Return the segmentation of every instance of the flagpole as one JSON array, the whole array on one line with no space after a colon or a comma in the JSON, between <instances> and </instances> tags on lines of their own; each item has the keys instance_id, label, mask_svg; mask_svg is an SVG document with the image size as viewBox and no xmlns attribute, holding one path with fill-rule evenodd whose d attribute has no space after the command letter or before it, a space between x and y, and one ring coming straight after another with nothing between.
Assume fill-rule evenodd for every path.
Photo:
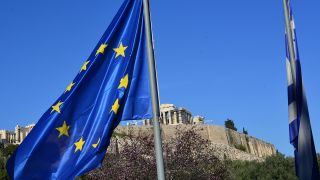
<instances>
[{"instance_id":1,"label":"flagpole","mask_svg":"<svg viewBox=\"0 0 320 180\"><path fill-rule=\"evenodd\" d=\"M285 19L286 25L287 41L288 40L289 51L290 59L289 58L290 63L291 73L293 77L292 76L294 86L296 86L296 64L295 59L296 61L294 46L292 32L290 18L288 4L288 0L283 0L284 10Z\"/></svg>"},{"instance_id":2,"label":"flagpole","mask_svg":"<svg viewBox=\"0 0 320 180\"><path fill-rule=\"evenodd\" d=\"M161 134L159 120L160 114L159 95L158 90L157 77L154 52L153 39L151 23L150 12L149 4L149 0L143 0L144 16L147 46L148 56L149 76L152 100L153 116L153 128L154 132L155 148L156 156L157 170L157 174L158 180L165 180L164 169L163 155L162 148Z\"/></svg>"}]
</instances>

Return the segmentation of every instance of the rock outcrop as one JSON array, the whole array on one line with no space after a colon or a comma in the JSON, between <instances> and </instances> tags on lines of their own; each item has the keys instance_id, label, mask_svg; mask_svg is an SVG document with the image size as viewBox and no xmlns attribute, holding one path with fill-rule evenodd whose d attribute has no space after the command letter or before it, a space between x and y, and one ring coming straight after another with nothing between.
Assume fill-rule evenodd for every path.
<instances>
[{"instance_id":1,"label":"rock outcrop","mask_svg":"<svg viewBox=\"0 0 320 180\"><path fill-rule=\"evenodd\" d=\"M193 126L202 138L210 141L215 151L216 156L222 159L226 158L232 160L256 160L260 161L269 156L276 154L276 150L274 145L258 139L254 137L225 128L220 126L212 125L163 125L161 127L162 133L162 137L163 141L167 141L174 136L178 128L184 129L189 128ZM117 133L137 135L140 133L143 134L152 134L152 126L119 126L116 130ZM111 146L115 147L119 146L113 143L112 142Z\"/></svg>"}]
</instances>

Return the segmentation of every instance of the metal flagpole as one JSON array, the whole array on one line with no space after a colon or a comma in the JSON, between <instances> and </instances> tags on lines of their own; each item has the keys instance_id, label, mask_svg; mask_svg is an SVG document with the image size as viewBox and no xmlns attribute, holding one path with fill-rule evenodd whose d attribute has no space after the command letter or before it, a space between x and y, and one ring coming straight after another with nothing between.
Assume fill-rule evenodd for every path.
<instances>
[{"instance_id":1,"label":"metal flagpole","mask_svg":"<svg viewBox=\"0 0 320 180\"><path fill-rule=\"evenodd\" d=\"M162 148L161 134L159 120L160 115L159 98L158 89L157 78L154 52L153 39L151 23L149 4L149 0L143 0L144 17L146 36L147 44L148 58L149 74L151 93L152 98L153 118L154 139L155 141L156 160L157 166L157 174L158 180L165 180L164 169L163 155Z\"/></svg>"},{"instance_id":2,"label":"metal flagpole","mask_svg":"<svg viewBox=\"0 0 320 180\"><path fill-rule=\"evenodd\" d=\"M287 2L287 0L283 0L284 10L285 19L286 25L286 30L288 42L289 50L290 60L289 58L290 64L292 77L294 86L296 86L296 64L295 60L296 60L293 40L291 24L288 5Z\"/></svg>"}]
</instances>

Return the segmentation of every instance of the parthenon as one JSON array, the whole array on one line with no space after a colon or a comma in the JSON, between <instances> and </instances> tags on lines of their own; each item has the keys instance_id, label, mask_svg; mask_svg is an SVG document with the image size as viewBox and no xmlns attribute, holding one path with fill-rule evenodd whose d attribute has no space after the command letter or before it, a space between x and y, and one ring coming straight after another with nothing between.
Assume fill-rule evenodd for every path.
<instances>
[{"instance_id":1,"label":"parthenon","mask_svg":"<svg viewBox=\"0 0 320 180\"><path fill-rule=\"evenodd\" d=\"M173 104L164 104L160 105L160 110L161 116L160 123L164 125L169 125L188 124L203 124L204 118L205 117L199 116L197 116L193 117L191 113L191 112L186 109L181 107L177 107ZM152 124L150 119L146 120L144 120L144 125L150 125Z\"/></svg>"}]
</instances>

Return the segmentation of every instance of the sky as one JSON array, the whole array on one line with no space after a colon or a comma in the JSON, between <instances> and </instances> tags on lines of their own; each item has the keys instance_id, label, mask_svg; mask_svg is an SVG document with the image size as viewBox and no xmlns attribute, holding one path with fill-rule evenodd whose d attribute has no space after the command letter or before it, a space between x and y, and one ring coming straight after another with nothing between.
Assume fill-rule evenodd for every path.
<instances>
[{"instance_id":1,"label":"sky","mask_svg":"<svg viewBox=\"0 0 320 180\"><path fill-rule=\"evenodd\" d=\"M286 69L285 62L283 0L272 1L268 0L232 0L228 1L206 0L191 1L171 0L151 0L151 9L158 77L160 99L161 103L172 103L188 109L195 115L202 115L213 124L222 125L227 118L234 120L236 127L241 131L244 126L250 135L274 144L279 151L287 155L293 155L293 149L289 142ZM35 0L31 1L17 0L0 0L0 129L14 129L15 125L25 125L36 122L61 94L74 78L82 65L93 49L120 6L123 0L59 0L51 1ZM294 0L293 5L303 73L316 149L320 152L320 52L320 10L320 1L316 0L300 1Z\"/></svg>"}]
</instances>

